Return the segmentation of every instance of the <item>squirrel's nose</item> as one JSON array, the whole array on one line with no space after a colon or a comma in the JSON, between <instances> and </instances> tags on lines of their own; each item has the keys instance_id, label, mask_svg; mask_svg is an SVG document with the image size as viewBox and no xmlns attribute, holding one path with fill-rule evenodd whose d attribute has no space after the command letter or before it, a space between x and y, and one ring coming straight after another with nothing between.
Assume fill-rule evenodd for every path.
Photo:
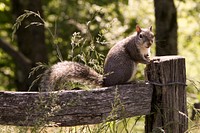
<instances>
[{"instance_id":1,"label":"squirrel's nose","mask_svg":"<svg viewBox=\"0 0 200 133\"><path fill-rule=\"evenodd\" d=\"M151 41L148 43L148 47L150 47L153 43L153 41Z\"/></svg>"}]
</instances>

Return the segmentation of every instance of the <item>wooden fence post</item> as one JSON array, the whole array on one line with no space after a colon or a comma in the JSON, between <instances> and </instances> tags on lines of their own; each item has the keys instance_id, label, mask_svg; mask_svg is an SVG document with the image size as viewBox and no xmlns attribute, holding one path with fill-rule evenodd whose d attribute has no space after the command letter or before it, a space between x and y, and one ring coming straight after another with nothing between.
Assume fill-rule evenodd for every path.
<instances>
[{"instance_id":1,"label":"wooden fence post","mask_svg":"<svg viewBox=\"0 0 200 133\"><path fill-rule=\"evenodd\" d=\"M147 66L146 71L146 76L148 80L153 86L153 92L152 101L151 114L146 116L145 125L145 132L147 133L151 132L178 133L184 133L188 128L187 110L186 95L186 79L185 60L183 57L177 56L164 56L162 57L155 57L151 63Z\"/></svg>"}]
</instances>

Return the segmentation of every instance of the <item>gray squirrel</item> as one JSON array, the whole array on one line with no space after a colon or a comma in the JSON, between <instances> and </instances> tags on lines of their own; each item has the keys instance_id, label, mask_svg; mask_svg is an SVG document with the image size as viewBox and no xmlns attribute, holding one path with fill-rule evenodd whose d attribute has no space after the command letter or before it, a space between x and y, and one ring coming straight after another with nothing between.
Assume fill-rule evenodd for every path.
<instances>
[{"instance_id":1,"label":"gray squirrel","mask_svg":"<svg viewBox=\"0 0 200 133\"><path fill-rule=\"evenodd\" d=\"M104 87L110 86L128 83L132 81L136 72L138 63L148 64L150 61L150 47L153 43L154 38L154 34L152 32L152 26L148 28L141 28L137 24L136 28L136 32L132 35L120 41L113 46L109 51L106 57L104 65L104 75L98 74L96 71L89 67L80 63L75 62L67 61L60 62L54 65L45 71L42 78L39 86L40 86L41 91L51 91L56 90L65 89L65 87L61 88L63 87L59 86L69 82L76 82L96 86L106 86Z\"/></svg>"}]
</instances>

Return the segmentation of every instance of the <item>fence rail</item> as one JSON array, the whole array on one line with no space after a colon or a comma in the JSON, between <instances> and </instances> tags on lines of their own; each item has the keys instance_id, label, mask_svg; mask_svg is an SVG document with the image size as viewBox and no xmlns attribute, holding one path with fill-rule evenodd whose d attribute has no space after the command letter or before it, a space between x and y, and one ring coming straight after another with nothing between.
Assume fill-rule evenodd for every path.
<instances>
[{"instance_id":1,"label":"fence rail","mask_svg":"<svg viewBox=\"0 0 200 133\"><path fill-rule=\"evenodd\" d=\"M48 92L50 93L44 92L39 93L35 92L0 92L0 124L7 124L16 125L31 126L35 125L39 121L43 120L48 122L52 122L60 126L73 126L87 124L94 124L102 122L105 120L113 120L128 117L139 115L143 115L150 114L152 89L151 85L143 83L137 83L139 84L121 85L117 86L91 90L89 91L78 90L74 91Z\"/></svg>"}]
</instances>

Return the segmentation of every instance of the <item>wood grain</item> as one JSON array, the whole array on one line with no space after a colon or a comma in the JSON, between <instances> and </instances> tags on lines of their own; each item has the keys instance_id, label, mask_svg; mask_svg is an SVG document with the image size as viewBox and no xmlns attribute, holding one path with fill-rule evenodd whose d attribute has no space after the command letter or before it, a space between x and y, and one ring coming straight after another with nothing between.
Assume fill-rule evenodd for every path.
<instances>
[{"instance_id":1,"label":"wood grain","mask_svg":"<svg viewBox=\"0 0 200 133\"><path fill-rule=\"evenodd\" d=\"M186 77L185 62L185 58L178 56L165 56L163 57L155 57L151 63L147 66L146 72L147 78L152 85L153 85L152 110L152 115L147 115L146 118L146 131L147 133L152 132L161 132L162 130L167 133L181 133L185 132L188 128L187 110L186 95Z\"/></svg>"},{"instance_id":2,"label":"wood grain","mask_svg":"<svg viewBox=\"0 0 200 133\"><path fill-rule=\"evenodd\" d=\"M46 124L55 124L59 126L71 126L89 124L94 124L112 120L125 118L140 115L145 115L150 113L151 106L152 86L146 83L139 83L133 84L122 85L91 90L87 91L80 90L53 92L0 92L0 124L13 125L28 126L32 126Z\"/></svg>"}]
</instances>

